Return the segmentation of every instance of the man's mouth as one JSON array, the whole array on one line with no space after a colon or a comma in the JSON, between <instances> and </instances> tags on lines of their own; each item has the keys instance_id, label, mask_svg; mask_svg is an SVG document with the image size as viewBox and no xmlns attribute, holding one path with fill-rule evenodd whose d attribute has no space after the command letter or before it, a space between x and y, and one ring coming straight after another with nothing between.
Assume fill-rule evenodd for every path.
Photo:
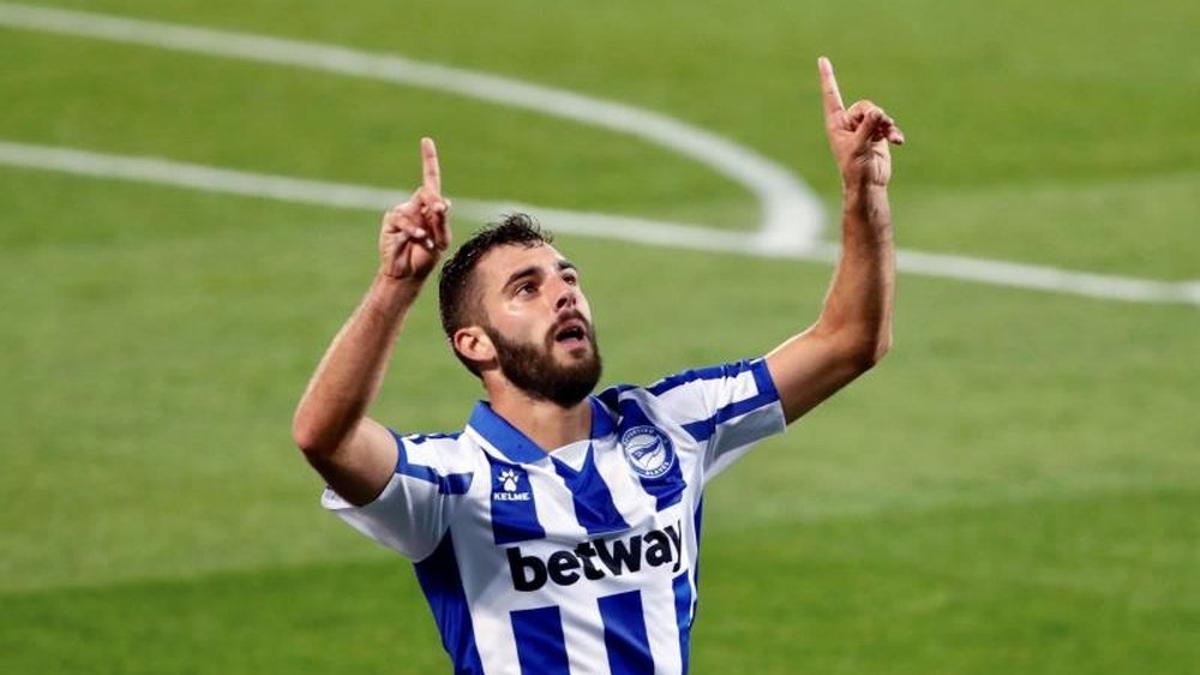
<instances>
[{"instance_id":1,"label":"man's mouth","mask_svg":"<svg viewBox=\"0 0 1200 675\"><path fill-rule=\"evenodd\" d=\"M588 337L584 322L578 319L572 319L561 325L554 334L554 339L556 343L560 344L569 349L580 347L588 344Z\"/></svg>"}]
</instances>

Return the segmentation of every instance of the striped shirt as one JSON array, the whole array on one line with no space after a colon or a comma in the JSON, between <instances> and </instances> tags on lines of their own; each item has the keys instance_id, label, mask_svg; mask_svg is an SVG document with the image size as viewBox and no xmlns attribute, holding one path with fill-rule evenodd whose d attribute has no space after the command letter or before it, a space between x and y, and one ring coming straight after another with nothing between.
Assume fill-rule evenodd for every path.
<instances>
[{"instance_id":1,"label":"striped shirt","mask_svg":"<svg viewBox=\"0 0 1200 675\"><path fill-rule=\"evenodd\" d=\"M704 485L758 440L785 427L783 410L763 359L682 372L645 387L618 385L589 397L593 422L589 438L547 452L493 411L486 401L477 404L464 430L456 434L394 434L399 452L394 476L374 502L356 508L327 488L321 502L356 529L411 560L457 674L685 674L697 595L697 561Z\"/></svg>"}]
</instances>

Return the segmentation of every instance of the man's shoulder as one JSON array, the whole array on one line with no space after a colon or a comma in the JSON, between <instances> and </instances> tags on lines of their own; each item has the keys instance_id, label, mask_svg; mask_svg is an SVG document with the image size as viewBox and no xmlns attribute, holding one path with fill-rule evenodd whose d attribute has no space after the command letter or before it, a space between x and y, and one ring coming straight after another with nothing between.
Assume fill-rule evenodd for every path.
<instances>
[{"instance_id":1,"label":"man's shoulder","mask_svg":"<svg viewBox=\"0 0 1200 675\"><path fill-rule=\"evenodd\" d=\"M390 427L393 435L407 443L419 445L427 443L452 445L457 444L459 440L463 435L463 431L449 432L416 432L402 433Z\"/></svg>"},{"instance_id":2,"label":"man's shoulder","mask_svg":"<svg viewBox=\"0 0 1200 675\"><path fill-rule=\"evenodd\" d=\"M469 434L462 431L448 432L418 432L402 433L392 428L388 428L396 439L400 453L399 462L436 467L439 471L455 473L469 473L474 470L477 457L478 446Z\"/></svg>"},{"instance_id":3,"label":"man's shoulder","mask_svg":"<svg viewBox=\"0 0 1200 675\"><path fill-rule=\"evenodd\" d=\"M758 358L738 360L704 367L691 368L663 376L647 385L619 384L608 387L597 395L607 406L610 402L614 405L622 398L652 397L657 398L699 390L706 386L714 386L724 381L735 380L741 377L753 377L760 376L766 372L765 358Z\"/></svg>"},{"instance_id":4,"label":"man's shoulder","mask_svg":"<svg viewBox=\"0 0 1200 675\"><path fill-rule=\"evenodd\" d=\"M647 385L619 384L606 388L596 396L612 414L620 417L633 406L652 416L685 424L710 422L722 404L742 398L758 400L757 395L767 400L775 390L763 357L759 357L688 369L667 375Z\"/></svg>"},{"instance_id":5,"label":"man's shoulder","mask_svg":"<svg viewBox=\"0 0 1200 675\"><path fill-rule=\"evenodd\" d=\"M700 398L689 395L694 393L686 390L683 385L700 380L695 371L684 371L679 373L667 376L645 385L623 383L610 386L597 393L595 397L612 416L626 424L631 423L630 417L668 419L675 417L681 413L690 418L701 403Z\"/></svg>"}]
</instances>

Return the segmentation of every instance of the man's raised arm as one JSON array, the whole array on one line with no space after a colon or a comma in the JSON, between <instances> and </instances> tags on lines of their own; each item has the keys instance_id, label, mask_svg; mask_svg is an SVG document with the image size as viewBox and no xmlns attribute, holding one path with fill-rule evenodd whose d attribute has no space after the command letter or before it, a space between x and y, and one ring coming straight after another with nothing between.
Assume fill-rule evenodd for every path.
<instances>
[{"instance_id":1,"label":"man's raised arm","mask_svg":"<svg viewBox=\"0 0 1200 675\"><path fill-rule=\"evenodd\" d=\"M358 506L376 498L391 478L397 459L397 448L389 430L365 415L379 389L395 342L407 314L423 284L451 240L447 214L449 202L440 195L440 177L436 149L431 139L422 139L423 183L409 200L388 211L384 216L379 239L381 266L364 299L334 339L311 380L297 408L292 426L293 438L314 468L323 476L330 487L344 499Z\"/></svg>"},{"instance_id":2,"label":"man's raised arm","mask_svg":"<svg viewBox=\"0 0 1200 675\"><path fill-rule=\"evenodd\" d=\"M831 64L823 57L818 61L827 135L842 178L843 199L842 254L818 321L805 331L789 339L767 355L767 364L778 391L789 424L877 363L891 346L895 279L893 234L887 190L891 175L889 143L902 144L905 136L883 110L868 100L859 100L847 109L843 105Z\"/></svg>"}]
</instances>

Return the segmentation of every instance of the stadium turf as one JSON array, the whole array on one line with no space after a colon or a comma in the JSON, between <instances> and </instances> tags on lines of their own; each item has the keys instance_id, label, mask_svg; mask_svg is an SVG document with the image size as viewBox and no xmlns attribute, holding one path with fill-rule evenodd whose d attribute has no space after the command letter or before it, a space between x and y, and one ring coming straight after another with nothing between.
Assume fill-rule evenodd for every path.
<instances>
[{"instance_id":1,"label":"stadium turf","mask_svg":"<svg viewBox=\"0 0 1200 675\"><path fill-rule=\"evenodd\" d=\"M409 566L318 509L319 483L289 442L290 412L322 350L363 292L373 270L377 215L0 166L0 365L0 671L18 673L361 672L426 673L447 666ZM1195 419L1200 311L1186 306L1128 304L902 275L894 350L880 367L716 480L706 500L699 617L692 645L694 672L967 673L1197 672L1200 668L1200 426ZM745 11L740 3L575 3L497 2L340 3L103 0L56 5L345 44L510 74L658 109L729 136L790 167L836 204L835 176L824 147L811 62L819 52L834 57L846 96L869 95L899 117L912 143L897 153L894 198L901 246L1161 279L1200 279L1198 217L1200 57L1188 42L1200 10L1182 3L1006 2L958 7L908 0L868 8L794 3ZM438 136L447 193L751 228L758 214L753 198L707 169L632 139L447 95L302 71L0 28L0 139L135 154L312 178L403 187L417 179L416 136ZM761 353L814 319L831 269L826 265L644 247L564 236L560 246L579 263L595 311L608 381L645 382L674 369ZM460 428L478 389L440 341L431 296L415 309L375 416L413 431ZM459 238L479 223L458 220Z\"/></svg>"}]
</instances>

